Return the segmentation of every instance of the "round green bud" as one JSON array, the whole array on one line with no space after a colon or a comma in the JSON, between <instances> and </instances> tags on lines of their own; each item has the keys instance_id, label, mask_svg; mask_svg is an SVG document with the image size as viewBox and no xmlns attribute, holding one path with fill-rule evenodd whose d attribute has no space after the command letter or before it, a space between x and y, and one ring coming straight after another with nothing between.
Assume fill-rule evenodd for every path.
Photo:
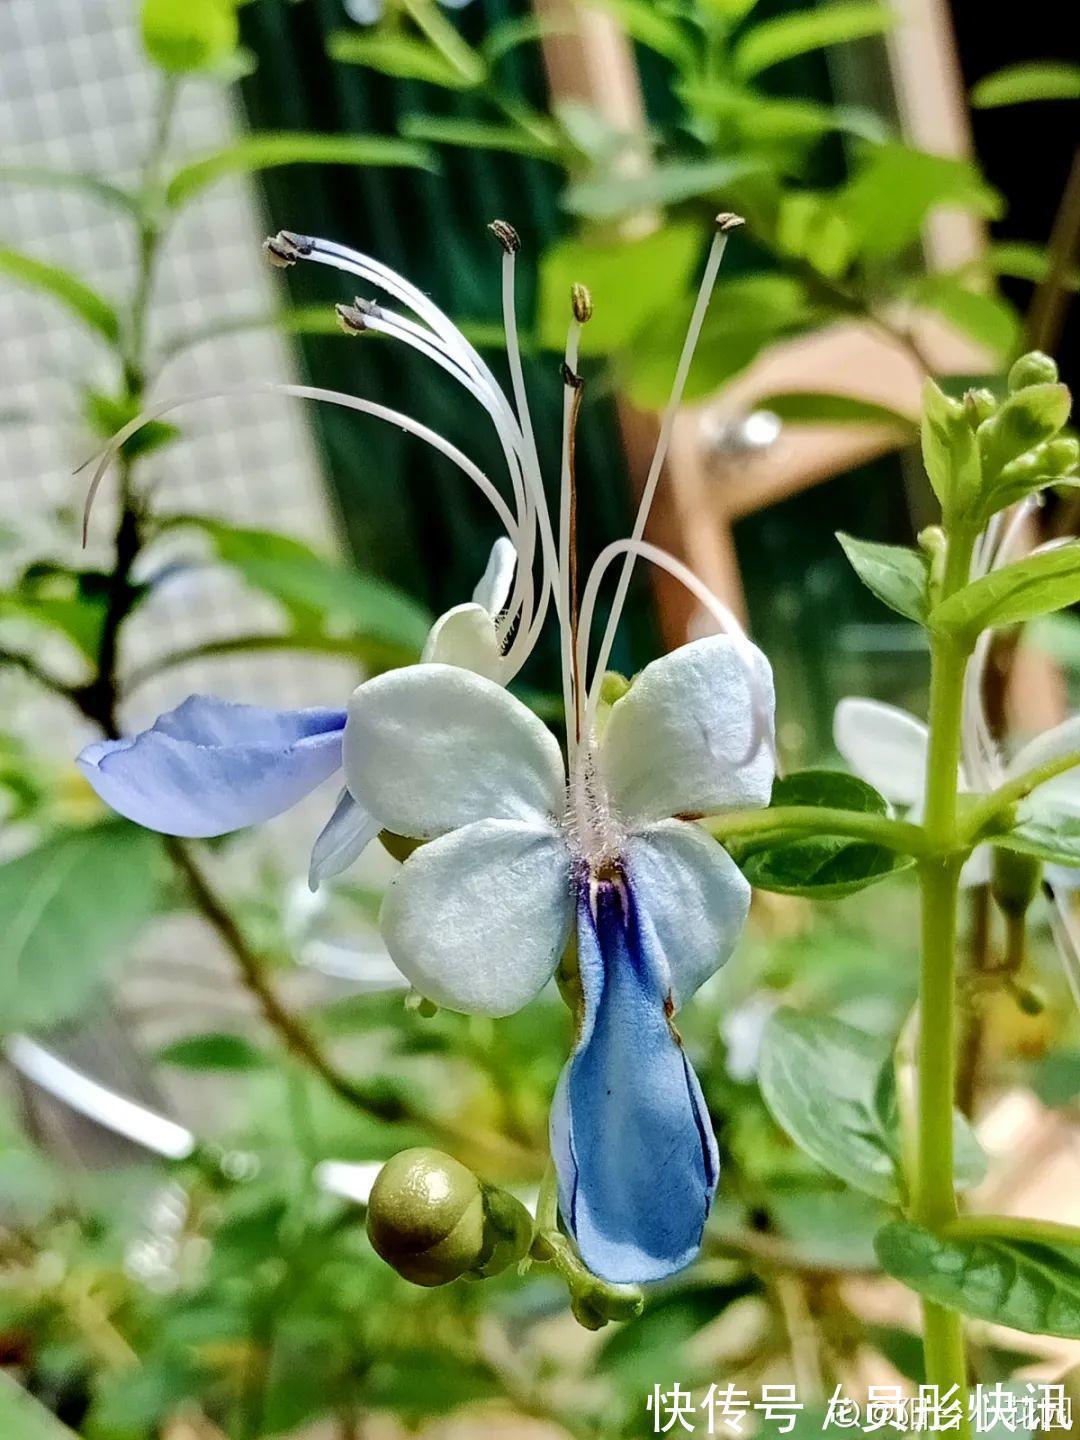
<instances>
[{"instance_id":1,"label":"round green bud","mask_svg":"<svg viewBox=\"0 0 1080 1440\"><path fill-rule=\"evenodd\" d=\"M613 705L625 695L631 689L631 681L618 672L609 670L605 672L601 680L600 697L600 702L605 705Z\"/></svg>"},{"instance_id":2,"label":"round green bud","mask_svg":"<svg viewBox=\"0 0 1080 1440\"><path fill-rule=\"evenodd\" d=\"M1080 465L1080 439L1074 436L1059 436L1046 442L1040 447L1045 473L1062 476L1075 472Z\"/></svg>"},{"instance_id":3,"label":"round green bud","mask_svg":"<svg viewBox=\"0 0 1080 1440\"><path fill-rule=\"evenodd\" d=\"M491 1251L473 1272L483 1279L496 1275L522 1259L529 1252L533 1236L533 1218L523 1204L507 1192L492 1186L484 1186L485 1238Z\"/></svg>"},{"instance_id":4,"label":"round green bud","mask_svg":"<svg viewBox=\"0 0 1080 1440\"><path fill-rule=\"evenodd\" d=\"M1004 914L1019 916L1025 914L1038 892L1042 875L1042 862L1030 856L995 847L993 854L993 863L991 887L994 900Z\"/></svg>"},{"instance_id":5,"label":"round green bud","mask_svg":"<svg viewBox=\"0 0 1080 1440\"><path fill-rule=\"evenodd\" d=\"M181 5L175 0L143 0L141 12L141 29L144 46L151 61L167 72L177 74L210 69L225 62L235 51L239 40L238 23L234 4L229 0L187 0Z\"/></svg>"},{"instance_id":6,"label":"round green bud","mask_svg":"<svg viewBox=\"0 0 1080 1440\"><path fill-rule=\"evenodd\" d=\"M974 429L997 412L997 400L989 389L979 387L968 390L963 397L965 409L970 423Z\"/></svg>"},{"instance_id":7,"label":"round green bud","mask_svg":"<svg viewBox=\"0 0 1080 1440\"><path fill-rule=\"evenodd\" d=\"M485 1242L485 1209L483 1188L475 1175L452 1157L426 1146L402 1151L384 1165L372 1188L367 1211L367 1232L376 1253L402 1276L415 1284L428 1287L446 1284L470 1272L486 1259L490 1248Z\"/></svg>"},{"instance_id":8,"label":"round green bud","mask_svg":"<svg viewBox=\"0 0 1080 1440\"><path fill-rule=\"evenodd\" d=\"M1012 393L1032 385L1057 382L1059 377L1058 367L1051 357L1039 351L1034 351L1020 357L1011 367L1008 377L1008 389Z\"/></svg>"}]
</instances>

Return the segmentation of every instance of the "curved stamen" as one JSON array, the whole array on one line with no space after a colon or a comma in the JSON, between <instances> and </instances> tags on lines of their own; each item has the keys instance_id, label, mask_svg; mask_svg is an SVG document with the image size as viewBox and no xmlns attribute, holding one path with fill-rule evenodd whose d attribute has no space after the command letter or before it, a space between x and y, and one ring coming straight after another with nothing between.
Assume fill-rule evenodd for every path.
<instances>
[{"instance_id":1,"label":"curved stamen","mask_svg":"<svg viewBox=\"0 0 1080 1440\"><path fill-rule=\"evenodd\" d=\"M575 304L568 331L563 364L563 410L560 479L559 548L558 554L560 635L563 692L569 766L572 774L577 746L581 738L582 717L581 677L576 658L576 505L574 451L576 425L581 399L582 380L577 371L582 322Z\"/></svg>"},{"instance_id":2,"label":"curved stamen","mask_svg":"<svg viewBox=\"0 0 1080 1440\"><path fill-rule=\"evenodd\" d=\"M767 744L776 760L776 752L771 719L771 699L763 689L755 658L757 653L735 615L683 562L649 542L632 538L610 543L599 555L591 571L583 593L578 641L578 666L581 674L585 675L589 639L599 588L608 567L620 554L638 556L664 569L684 585L732 641L746 671L753 700L754 722L750 745L743 764L752 759L762 744ZM592 735L604 672L596 668L588 693L584 735Z\"/></svg>"},{"instance_id":3,"label":"curved stamen","mask_svg":"<svg viewBox=\"0 0 1080 1440\"><path fill-rule=\"evenodd\" d=\"M661 420L660 430L630 538L635 542L641 541L664 463L666 459L677 414L680 407L690 367L730 232L744 223L738 215L722 214L716 217L716 229L677 367L669 399ZM632 574L636 550L627 550L610 614L598 652L597 673L601 676L606 669Z\"/></svg>"}]
</instances>

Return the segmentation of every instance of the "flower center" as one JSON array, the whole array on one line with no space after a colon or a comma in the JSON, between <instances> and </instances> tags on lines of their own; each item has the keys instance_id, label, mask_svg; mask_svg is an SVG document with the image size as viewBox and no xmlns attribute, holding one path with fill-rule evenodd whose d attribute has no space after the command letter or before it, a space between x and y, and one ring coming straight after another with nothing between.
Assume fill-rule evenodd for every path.
<instances>
[{"instance_id":1,"label":"flower center","mask_svg":"<svg viewBox=\"0 0 1080 1440\"><path fill-rule=\"evenodd\" d=\"M595 877L616 866L622 851L625 834L624 829L613 809L598 765L592 743L582 742L574 759L570 780L565 824L570 848L587 865Z\"/></svg>"}]
</instances>

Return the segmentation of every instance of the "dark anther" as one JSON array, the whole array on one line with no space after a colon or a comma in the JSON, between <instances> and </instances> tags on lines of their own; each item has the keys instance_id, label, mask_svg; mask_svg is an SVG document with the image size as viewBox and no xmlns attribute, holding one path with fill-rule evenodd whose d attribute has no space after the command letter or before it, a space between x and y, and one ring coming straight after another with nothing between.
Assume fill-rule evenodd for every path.
<instances>
[{"instance_id":1,"label":"dark anther","mask_svg":"<svg viewBox=\"0 0 1080 1440\"><path fill-rule=\"evenodd\" d=\"M511 254L516 253L520 248L520 238L514 227L504 220L495 220L489 224L488 228L499 241L506 253Z\"/></svg>"},{"instance_id":2,"label":"dark anther","mask_svg":"<svg viewBox=\"0 0 1080 1440\"><path fill-rule=\"evenodd\" d=\"M360 304L349 305L340 303L334 307L341 327L347 334L360 334L368 329L364 310Z\"/></svg>"},{"instance_id":3,"label":"dark anther","mask_svg":"<svg viewBox=\"0 0 1080 1440\"><path fill-rule=\"evenodd\" d=\"M593 304L591 295L587 287L579 283L574 283L571 288L571 301L573 314L576 321L581 324L585 323L591 318L593 311Z\"/></svg>"},{"instance_id":4,"label":"dark anther","mask_svg":"<svg viewBox=\"0 0 1080 1440\"><path fill-rule=\"evenodd\" d=\"M734 212L720 212L715 219L716 228L722 233L728 233L746 224L745 219Z\"/></svg>"},{"instance_id":5,"label":"dark anther","mask_svg":"<svg viewBox=\"0 0 1080 1440\"><path fill-rule=\"evenodd\" d=\"M298 259L310 257L313 248L311 242L304 236L283 230L264 241L263 247L268 259L273 265L284 268L293 265Z\"/></svg>"}]
</instances>

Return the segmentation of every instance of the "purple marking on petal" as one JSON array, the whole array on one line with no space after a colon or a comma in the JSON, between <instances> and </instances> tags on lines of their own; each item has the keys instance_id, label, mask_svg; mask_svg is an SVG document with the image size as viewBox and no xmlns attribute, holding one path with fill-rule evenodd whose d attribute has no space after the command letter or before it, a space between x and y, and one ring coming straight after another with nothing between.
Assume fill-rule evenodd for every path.
<instances>
[{"instance_id":1,"label":"purple marking on petal","mask_svg":"<svg viewBox=\"0 0 1080 1440\"><path fill-rule=\"evenodd\" d=\"M584 882L578 893L578 955L585 1004L576 1048L562 1075L552 1112L551 1135L564 1219L590 1269L610 1281L632 1283L660 1279L685 1267L696 1257L716 1184L719 1161L710 1121L699 1084L669 1021L662 957L651 954L633 890L625 879Z\"/></svg>"},{"instance_id":2,"label":"purple marking on petal","mask_svg":"<svg viewBox=\"0 0 1080 1440\"><path fill-rule=\"evenodd\" d=\"M78 766L102 799L124 817L162 833L194 838L216 836L263 821L285 811L340 768L345 711L325 709L273 710L194 695L134 737L91 744L78 756Z\"/></svg>"}]
</instances>

